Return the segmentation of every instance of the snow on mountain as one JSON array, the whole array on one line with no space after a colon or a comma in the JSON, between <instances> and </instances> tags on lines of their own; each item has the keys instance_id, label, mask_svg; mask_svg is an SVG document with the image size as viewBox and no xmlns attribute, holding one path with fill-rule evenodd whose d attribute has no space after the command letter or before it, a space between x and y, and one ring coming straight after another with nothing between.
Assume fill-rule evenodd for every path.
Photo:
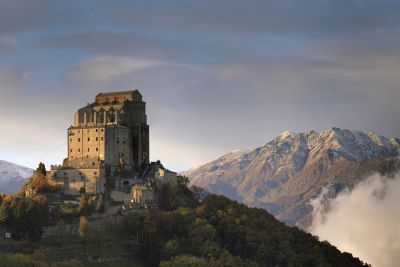
<instances>
[{"instance_id":1,"label":"snow on mountain","mask_svg":"<svg viewBox=\"0 0 400 267\"><path fill-rule=\"evenodd\" d=\"M318 195L324 187L329 189L334 197L342 188L350 187L367 175L387 164L387 160L395 158L399 155L400 145L399 139L389 139L373 132L361 131L354 131L336 128L332 128L325 131L310 131L303 133L297 133L285 132L266 144L251 151L247 150L237 150L223 156L214 161L182 173L191 178L191 184L197 185L217 194L221 194L251 206L265 208L283 221L291 225L296 224L305 228L309 223L311 209L310 200Z\"/></svg>"},{"instance_id":2,"label":"snow on mountain","mask_svg":"<svg viewBox=\"0 0 400 267\"><path fill-rule=\"evenodd\" d=\"M0 193L11 194L19 191L21 187L26 181L26 179L32 175L33 171L32 169L25 167L12 163L6 161L0 160Z\"/></svg>"}]
</instances>

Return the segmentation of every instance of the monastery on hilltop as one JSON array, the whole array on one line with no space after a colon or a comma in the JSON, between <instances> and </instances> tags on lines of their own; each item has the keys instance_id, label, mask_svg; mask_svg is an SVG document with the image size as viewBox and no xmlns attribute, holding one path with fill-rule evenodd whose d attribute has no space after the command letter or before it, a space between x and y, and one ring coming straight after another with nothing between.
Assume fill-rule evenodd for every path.
<instances>
[{"instance_id":1,"label":"monastery on hilltop","mask_svg":"<svg viewBox=\"0 0 400 267\"><path fill-rule=\"evenodd\" d=\"M94 194L104 194L115 201L150 202L154 201L154 181L161 183L170 182L176 182L176 174L164 168L160 162L149 162L149 125L147 124L146 103L142 100L142 96L138 90L121 92L101 93L96 96L94 102L78 110L74 116L74 125L68 128L67 133L68 151L62 165L53 166L47 175L62 186L63 193L67 195Z\"/></svg>"}]
</instances>

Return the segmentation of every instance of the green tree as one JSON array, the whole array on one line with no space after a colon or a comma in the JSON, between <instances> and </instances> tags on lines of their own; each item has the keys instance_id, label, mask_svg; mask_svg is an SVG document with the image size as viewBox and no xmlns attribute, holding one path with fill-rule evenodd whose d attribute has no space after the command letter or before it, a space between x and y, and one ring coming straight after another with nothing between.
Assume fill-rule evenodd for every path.
<instances>
[{"instance_id":1,"label":"green tree","mask_svg":"<svg viewBox=\"0 0 400 267\"><path fill-rule=\"evenodd\" d=\"M167 241L163 249L163 258L166 259L171 259L171 258L176 256L179 255L180 251L180 245L178 241L174 239Z\"/></svg>"},{"instance_id":2,"label":"green tree","mask_svg":"<svg viewBox=\"0 0 400 267\"><path fill-rule=\"evenodd\" d=\"M46 168L44 163L40 162L37 169L36 168L36 172L44 175L45 177L46 175Z\"/></svg>"},{"instance_id":3,"label":"green tree","mask_svg":"<svg viewBox=\"0 0 400 267\"><path fill-rule=\"evenodd\" d=\"M89 196L87 200L87 214L90 214L94 212L96 208L96 204L94 196Z\"/></svg>"},{"instance_id":4,"label":"green tree","mask_svg":"<svg viewBox=\"0 0 400 267\"><path fill-rule=\"evenodd\" d=\"M0 206L0 223L6 228L4 229L9 229L11 226L13 222L13 210L11 206L11 203L4 200Z\"/></svg>"},{"instance_id":5,"label":"green tree","mask_svg":"<svg viewBox=\"0 0 400 267\"><path fill-rule=\"evenodd\" d=\"M57 228L61 237L62 250L63 248L64 250L64 238L67 225L66 224L64 220L62 219L60 220L59 220L57 224Z\"/></svg>"},{"instance_id":6,"label":"green tree","mask_svg":"<svg viewBox=\"0 0 400 267\"><path fill-rule=\"evenodd\" d=\"M81 195L79 204L78 211L80 214L85 215L89 214L89 210L90 210L88 203L88 201L85 195Z\"/></svg>"},{"instance_id":7,"label":"green tree","mask_svg":"<svg viewBox=\"0 0 400 267\"><path fill-rule=\"evenodd\" d=\"M179 266L186 267L205 267L207 266L207 262L204 258L200 258L195 256L187 255L180 255L168 261L163 261L160 263L160 267L175 267Z\"/></svg>"},{"instance_id":8,"label":"green tree","mask_svg":"<svg viewBox=\"0 0 400 267\"><path fill-rule=\"evenodd\" d=\"M99 212L104 212L105 208L104 194L100 194L100 195L97 201L96 207L96 211Z\"/></svg>"},{"instance_id":9,"label":"green tree","mask_svg":"<svg viewBox=\"0 0 400 267\"><path fill-rule=\"evenodd\" d=\"M25 199L21 199L13 201L13 214L14 220L12 228L12 237L17 240L20 240L25 238L28 230L26 218L26 204L24 200Z\"/></svg>"},{"instance_id":10,"label":"green tree","mask_svg":"<svg viewBox=\"0 0 400 267\"><path fill-rule=\"evenodd\" d=\"M186 187L189 183L189 178L185 176L179 175L177 177L177 184L180 185L184 186Z\"/></svg>"},{"instance_id":11,"label":"green tree","mask_svg":"<svg viewBox=\"0 0 400 267\"><path fill-rule=\"evenodd\" d=\"M36 202L31 200L29 203L28 210L27 208L25 221L30 223L28 224L27 225L27 232L28 240L32 241L36 241L40 240L43 230L42 232L43 223L46 219L44 215L43 209L45 208L40 204Z\"/></svg>"}]
</instances>

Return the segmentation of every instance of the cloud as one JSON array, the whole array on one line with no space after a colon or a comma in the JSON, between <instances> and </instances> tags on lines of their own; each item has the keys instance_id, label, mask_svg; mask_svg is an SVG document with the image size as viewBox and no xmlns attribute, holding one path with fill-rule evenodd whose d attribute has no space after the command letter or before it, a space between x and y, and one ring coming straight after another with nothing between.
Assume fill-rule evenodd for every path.
<instances>
[{"instance_id":1,"label":"cloud","mask_svg":"<svg viewBox=\"0 0 400 267\"><path fill-rule=\"evenodd\" d=\"M69 69L65 73L65 77L69 80L76 81L80 81L86 83L92 83L107 84L125 75L130 74L148 68L162 65L163 63L159 61L148 60L144 59L137 59L126 57L102 56L84 60L77 65Z\"/></svg>"},{"instance_id":2,"label":"cloud","mask_svg":"<svg viewBox=\"0 0 400 267\"><path fill-rule=\"evenodd\" d=\"M102 30L94 30L83 32L45 37L39 40L39 44L45 48L60 49L71 49L83 51L88 51L92 53L112 55L124 55L154 57L165 56L167 50L183 48L177 43L172 43L167 40L163 40L158 36L154 36L138 31L113 31L104 29Z\"/></svg>"},{"instance_id":3,"label":"cloud","mask_svg":"<svg viewBox=\"0 0 400 267\"><path fill-rule=\"evenodd\" d=\"M400 207L398 204L400 201L400 173L393 178L382 177L376 174L356 185L353 190L346 190L340 193L336 198L324 203L320 201L323 197L322 195L312 203L314 208L313 217L312 233L319 236L323 240L327 240L338 248L343 251L347 251L376 267L388 267L397 266L400 261L400 230L399 226L400 216Z\"/></svg>"},{"instance_id":4,"label":"cloud","mask_svg":"<svg viewBox=\"0 0 400 267\"><path fill-rule=\"evenodd\" d=\"M15 67L0 66L0 92L2 96L0 102L9 102L8 96L9 98L13 95L18 96L24 91L26 91L25 88L29 81L31 76L30 71L23 68Z\"/></svg>"},{"instance_id":5,"label":"cloud","mask_svg":"<svg viewBox=\"0 0 400 267\"><path fill-rule=\"evenodd\" d=\"M54 28L69 25L78 25L87 20L85 15L80 12L79 8L75 8L70 5L66 5L67 2L63 3L59 1L56 3L50 0L15 0L13 1L1 1L0 6L0 33L11 34L36 30L47 30L50 28ZM78 3L74 1L67 1L71 3Z\"/></svg>"},{"instance_id":6,"label":"cloud","mask_svg":"<svg viewBox=\"0 0 400 267\"><path fill-rule=\"evenodd\" d=\"M227 1L200 1L188 3L184 1L175 1L161 2L156 5L146 2L139 2L113 1L112 4L107 4L103 7L104 13L108 15L113 23L120 26L129 26L134 27L138 25L146 29L167 29L172 30L235 34L239 33L252 34L271 34L275 35L288 34L308 34L317 35L338 34L343 32L354 33L371 29L379 29L391 27L399 22L399 16L400 4L396 1L360 1L356 0L334 1L328 1L308 0L304 1L292 0L283 2L278 0L264 1L253 0L244 2L239 0Z\"/></svg>"},{"instance_id":7,"label":"cloud","mask_svg":"<svg viewBox=\"0 0 400 267\"><path fill-rule=\"evenodd\" d=\"M1 36L0 34L0 54L11 54L17 51L19 46L15 38L13 38L9 36Z\"/></svg>"}]
</instances>

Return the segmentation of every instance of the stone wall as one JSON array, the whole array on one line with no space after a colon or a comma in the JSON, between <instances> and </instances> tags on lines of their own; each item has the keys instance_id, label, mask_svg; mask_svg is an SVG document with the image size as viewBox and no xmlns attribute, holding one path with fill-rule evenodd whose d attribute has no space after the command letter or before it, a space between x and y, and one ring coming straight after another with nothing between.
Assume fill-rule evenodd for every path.
<instances>
[{"instance_id":1,"label":"stone wall","mask_svg":"<svg viewBox=\"0 0 400 267\"><path fill-rule=\"evenodd\" d=\"M68 131L68 159L72 159L93 158L97 163L97 159L104 160L105 156L105 127L80 127L78 128L70 128Z\"/></svg>"},{"instance_id":2,"label":"stone wall","mask_svg":"<svg viewBox=\"0 0 400 267\"><path fill-rule=\"evenodd\" d=\"M62 168L58 169L54 169L48 172L47 177L51 178L56 181L62 185L62 189L64 194L73 195L80 195L80 188L84 188L87 193L93 194L104 193L105 191L105 172L104 168L73 169L73 168L65 169L67 168Z\"/></svg>"}]
</instances>

